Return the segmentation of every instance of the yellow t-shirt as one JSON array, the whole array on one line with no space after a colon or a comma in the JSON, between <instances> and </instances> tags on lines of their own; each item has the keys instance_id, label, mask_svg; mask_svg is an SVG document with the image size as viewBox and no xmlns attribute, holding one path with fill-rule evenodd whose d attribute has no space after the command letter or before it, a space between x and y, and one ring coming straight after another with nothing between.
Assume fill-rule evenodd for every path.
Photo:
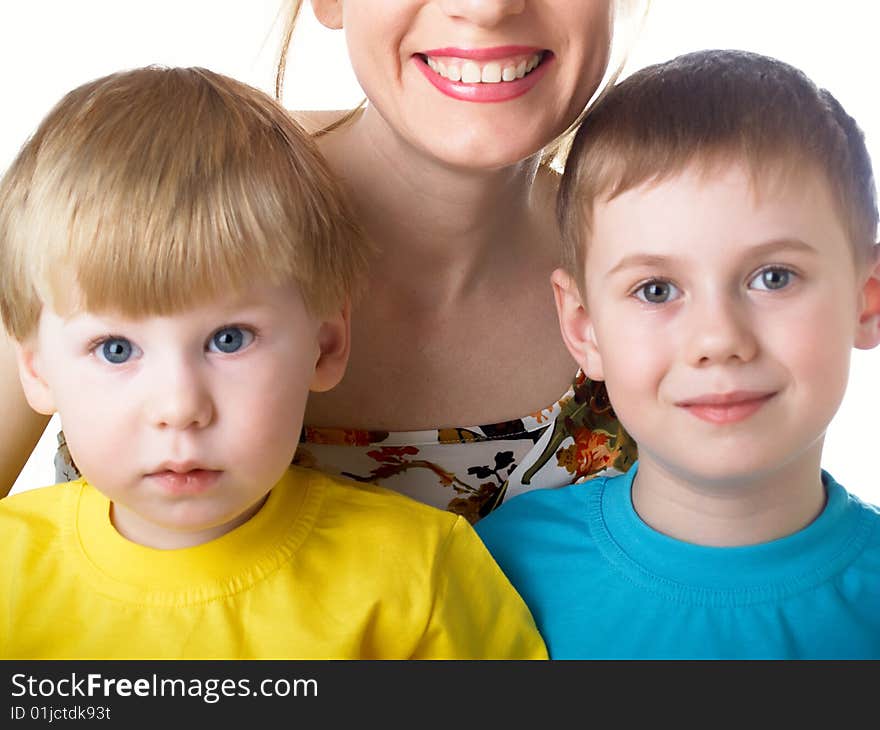
<instances>
[{"instance_id":1,"label":"yellow t-shirt","mask_svg":"<svg viewBox=\"0 0 880 730\"><path fill-rule=\"evenodd\" d=\"M158 550L131 543L116 532L109 518L110 502L83 480L20 493L0 501L0 658L90 658L461 659L546 658L546 649L528 609L464 519L375 486L362 485L293 466L271 492L263 507L251 520L218 539L190 549Z\"/></svg>"}]
</instances>

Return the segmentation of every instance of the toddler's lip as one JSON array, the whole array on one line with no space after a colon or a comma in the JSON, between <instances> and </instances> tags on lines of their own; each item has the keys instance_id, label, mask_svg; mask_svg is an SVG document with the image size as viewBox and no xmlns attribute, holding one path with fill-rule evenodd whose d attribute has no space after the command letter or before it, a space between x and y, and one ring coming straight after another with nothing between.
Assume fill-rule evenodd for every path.
<instances>
[{"instance_id":1,"label":"toddler's lip","mask_svg":"<svg viewBox=\"0 0 880 730\"><path fill-rule=\"evenodd\" d=\"M213 487L223 472L218 470L194 468L184 471L180 471L172 469L161 469L147 474L147 479L152 483L159 486L164 492L177 496L194 496L207 491Z\"/></svg>"},{"instance_id":2,"label":"toddler's lip","mask_svg":"<svg viewBox=\"0 0 880 730\"><path fill-rule=\"evenodd\" d=\"M209 467L198 461L192 460L186 460L184 461L166 461L161 463L154 469L148 472L148 476L161 473L170 473L185 474L194 471L219 471Z\"/></svg>"}]
</instances>

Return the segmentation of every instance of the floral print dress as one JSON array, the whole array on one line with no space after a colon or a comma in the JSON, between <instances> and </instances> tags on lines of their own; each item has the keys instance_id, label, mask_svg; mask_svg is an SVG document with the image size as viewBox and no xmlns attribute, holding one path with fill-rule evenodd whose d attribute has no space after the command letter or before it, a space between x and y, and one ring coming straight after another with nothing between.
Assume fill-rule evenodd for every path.
<instances>
[{"instance_id":1,"label":"floral print dress","mask_svg":"<svg viewBox=\"0 0 880 730\"><path fill-rule=\"evenodd\" d=\"M591 478L600 473L611 474L626 471L637 458L635 444L619 424L611 408L603 383L592 382L579 370L571 387L558 402L540 411L516 420L488 425L409 432L392 432L304 426L293 463L362 482L372 482L405 494L420 501L462 515L473 524L511 497L530 489L558 487ZM80 477L60 432L55 464L57 481L71 481Z\"/></svg>"},{"instance_id":2,"label":"floral print dress","mask_svg":"<svg viewBox=\"0 0 880 730\"><path fill-rule=\"evenodd\" d=\"M603 383L590 382L580 370L570 388L561 399L546 409L517 420L488 425L409 432L397 432L305 427L293 463L361 481L376 483L408 495L420 501L462 515L473 524L510 497L531 489L563 486L598 475L626 471L636 459L636 446L617 421L609 402Z\"/></svg>"}]
</instances>

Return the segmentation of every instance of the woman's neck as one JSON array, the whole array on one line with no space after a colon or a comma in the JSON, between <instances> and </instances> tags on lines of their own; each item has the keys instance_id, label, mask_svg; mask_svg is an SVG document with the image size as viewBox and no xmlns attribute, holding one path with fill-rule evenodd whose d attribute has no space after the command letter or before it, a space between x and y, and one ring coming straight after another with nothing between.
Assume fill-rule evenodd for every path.
<instances>
[{"instance_id":1,"label":"woman's neck","mask_svg":"<svg viewBox=\"0 0 880 730\"><path fill-rule=\"evenodd\" d=\"M375 270L391 282L411 282L422 273L430 275L432 285L445 293L441 298L457 297L474 287L474 283L496 271L500 262L518 258L518 248L527 251L552 217L552 196L546 194L547 185L535 186L538 156L514 165L489 171L454 168L424 154L391 131L375 111L368 107L361 117L320 139L321 147L335 173L340 174L364 226L381 251Z\"/></svg>"},{"instance_id":2,"label":"woman's neck","mask_svg":"<svg viewBox=\"0 0 880 730\"><path fill-rule=\"evenodd\" d=\"M652 458L650 454L640 452L638 470L633 484L632 497L633 506L641 519L655 530L679 540L707 546L739 546L768 542L794 533L810 524L823 510L826 497L820 474L821 441L799 457L762 474L747 474L713 482L701 480Z\"/></svg>"}]
</instances>

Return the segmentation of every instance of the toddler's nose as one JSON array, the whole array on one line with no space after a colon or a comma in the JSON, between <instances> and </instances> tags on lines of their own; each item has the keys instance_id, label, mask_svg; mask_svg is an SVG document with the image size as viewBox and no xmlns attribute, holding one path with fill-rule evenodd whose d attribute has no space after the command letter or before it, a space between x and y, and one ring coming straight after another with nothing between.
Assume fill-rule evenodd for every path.
<instances>
[{"instance_id":1,"label":"toddler's nose","mask_svg":"<svg viewBox=\"0 0 880 730\"><path fill-rule=\"evenodd\" d=\"M165 369L153 388L148 408L150 420L155 427L176 429L203 428L210 423L214 415L213 399L209 389L197 373L183 363L178 363L173 366Z\"/></svg>"}]
</instances>

